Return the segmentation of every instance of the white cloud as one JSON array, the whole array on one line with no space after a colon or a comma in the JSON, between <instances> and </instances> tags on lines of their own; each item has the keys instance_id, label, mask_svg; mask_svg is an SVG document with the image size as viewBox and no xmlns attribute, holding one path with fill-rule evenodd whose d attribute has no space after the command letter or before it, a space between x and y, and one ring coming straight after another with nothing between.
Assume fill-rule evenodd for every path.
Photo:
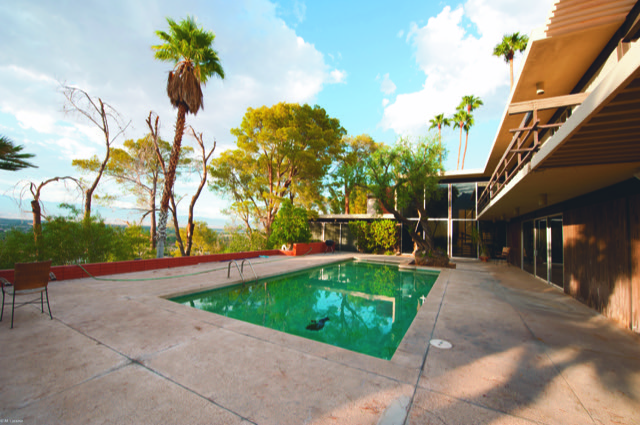
<instances>
[{"instance_id":1,"label":"white cloud","mask_svg":"<svg viewBox=\"0 0 640 425\"><path fill-rule=\"evenodd\" d=\"M404 30L402 29L400 30L399 30L396 36L399 38L402 38L404 35Z\"/></svg>"},{"instance_id":2,"label":"white cloud","mask_svg":"<svg viewBox=\"0 0 640 425\"><path fill-rule=\"evenodd\" d=\"M299 23L301 23L305 20L306 14L306 5L303 1L295 0L293 6L293 10L294 16L295 16Z\"/></svg>"},{"instance_id":3,"label":"white cloud","mask_svg":"<svg viewBox=\"0 0 640 425\"><path fill-rule=\"evenodd\" d=\"M396 86L390 78L388 73L387 73L383 76L382 81L380 87L382 93L386 94L384 95L389 95L393 94L396 90Z\"/></svg>"},{"instance_id":4,"label":"white cloud","mask_svg":"<svg viewBox=\"0 0 640 425\"><path fill-rule=\"evenodd\" d=\"M382 103L383 108L387 106L390 102L390 100L386 98L383 98Z\"/></svg>"},{"instance_id":5,"label":"white cloud","mask_svg":"<svg viewBox=\"0 0 640 425\"><path fill-rule=\"evenodd\" d=\"M347 75L346 71L342 70L335 69L330 72L330 77L328 81L334 83L345 83Z\"/></svg>"},{"instance_id":6,"label":"white cloud","mask_svg":"<svg viewBox=\"0 0 640 425\"><path fill-rule=\"evenodd\" d=\"M426 77L421 90L415 92L398 94L395 101L386 106L380 125L383 129L391 129L398 134L414 134L426 132L429 118L441 113L452 114L463 95L475 95L483 99L486 108L498 104L501 111L509 84L508 68L501 59L492 56L493 47L501 40L503 34L516 31L527 34L536 26L544 22L552 0L538 3L536 8L522 8L520 2L504 0L468 0L464 5L453 9L449 6L444 7L438 15L430 18L424 27L412 22L406 40L414 48L416 64ZM474 23L477 34L469 32L468 22Z\"/></svg>"},{"instance_id":7,"label":"white cloud","mask_svg":"<svg viewBox=\"0 0 640 425\"><path fill-rule=\"evenodd\" d=\"M178 3L167 0L133 2L117 0L108 3L80 2L53 3L43 0L34 0L17 7L13 3L0 2L3 24L0 28L0 81L0 126L5 134L35 154L39 169L15 173L34 179L55 175L75 174L70 159L104 155L104 141L101 132L81 117L62 114L63 97L58 90L58 80L79 87L107 102L132 123L125 136L129 138L140 138L148 131L145 120L151 109L160 116L161 138L172 141L176 113L167 99L165 90L167 73L173 65L155 61L150 46L159 42L153 31L167 28L166 15L181 19L187 11L195 15L198 24L216 34L214 43L227 77L223 80L212 78L203 90L205 109L196 116L189 115L186 121L209 140L218 140L215 156L232 145L231 127L238 127L247 108L286 102L313 103L325 85L346 82L347 72L326 64L324 56L316 47L299 36L277 16L275 4L265 0L214 1L204 2L189 0ZM206 190L199 201L200 209L218 213L225 205ZM294 6L295 17L300 23L306 18L305 2L299 1ZM191 140L185 137L184 144L192 144Z\"/></svg>"}]
</instances>

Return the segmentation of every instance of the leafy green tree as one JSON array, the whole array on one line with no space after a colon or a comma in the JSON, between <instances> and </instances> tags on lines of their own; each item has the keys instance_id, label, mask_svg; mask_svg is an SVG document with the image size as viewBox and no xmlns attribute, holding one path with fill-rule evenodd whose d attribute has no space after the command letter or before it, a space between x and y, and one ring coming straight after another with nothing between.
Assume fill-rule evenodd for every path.
<instances>
[{"instance_id":1,"label":"leafy green tree","mask_svg":"<svg viewBox=\"0 0 640 425\"><path fill-rule=\"evenodd\" d=\"M226 239L224 252L228 253L257 251L265 249L267 240L263 232L255 230L249 234L245 226L226 226L225 229Z\"/></svg>"},{"instance_id":2,"label":"leafy green tree","mask_svg":"<svg viewBox=\"0 0 640 425\"><path fill-rule=\"evenodd\" d=\"M304 208L294 206L289 199L284 199L281 205L272 227L272 232L269 238L270 246L277 247L285 244L291 248L292 244L297 242L301 242L305 243L310 241L311 237L307 212Z\"/></svg>"},{"instance_id":3,"label":"leafy green tree","mask_svg":"<svg viewBox=\"0 0 640 425\"><path fill-rule=\"evenodd\" d=\"M493 53L494 56L503 57L506 63L508 63L510 67L510 87L513 88L514 79L513 70L513 59L516 51L518 52L522 52L526 49L529 39L527 35L520 35L519 32L515 32L515 33L504 35L501 43L495 46Z\"/></svg>"},{"instance_id":4,"label":"leafy green tree","mask_svg":"<svg viewBox=\"0 0 640 425\"><path fill-rule=\"evenodd\" d=\"M352 192L365 181L365 166L366 160L380 145L373 140L369 135L363 134L355 137L348 137L343 139L344 149L339 157L335 171L331 175L333 180L333 184L329 186L329 191L333 199L338 197L339 190L343 190L344 208L337 212L343 212L347 214L355 213L351 209Z\"/></svg>"},{"instance_id":5,"label":"leafy green tree","mask_svg":"<svg viewBox=\"0 0 640 425\"><path fill-rule=\"evenodd\" d=\"M142 214L142 220L149 215L151 224L150 235L150 246L155 249L156 231L156 201L158 184L163 184L163 174L151 135L137 140L129 139L124 141L123 148L112 148L111 155L104 172L108 176L114 178L120 189L135 196L138 208ZM171 147L168 142L159 139L158 143L161 154L164 158L168 158Z\"/></svg>"},{"instance_id":6,"label":"leafy green tree","mask_svg":"<svg viewBox=\"0 0 640 425\"><path fill-rule=\"evenodd\" d=\"M130 122L123 126L120 114L112 107L100 98L95 98L79 88L62 85L61 90L66 99L64 106L64 113L77 114L90 122L98 128L104 137L105 147L105 154L102 160L96 155L87 160L73 160L72 165L84 173L94 174L93 182L82 182L84 189L84 219L88 221L91 214L91 207L94 194L109 160L112 145L119 136L124 133ZM114 123L118 130L113 135L111 127Z\"/></svg>"},{"instance_id":7,"label":"leafy green tree","mask_svg":"<svg viewBox=\"0 0 640 425\"><path fill-rule=\"evenodd\" d=\"M14 142L7 137L0 135L0 170L16 171L24 168L31 167L38 168L36 166L26 161L26 160L34 157L34 154L25 153L21 153L23 146L19 145L14 145Z\"/></svg>"},{"instance_id":8,"label":"leafy green tree","mask_svg":"<svg viewBox=\"0 0 640 425\"><path fill-rule=\"evenodd\" d=\"M175 134L169 162L165 175L164 188L160 206L157 256L161 258L164 254L164 246L166 238L166 227L170 198L175 178L175 172L179 161L182 139L185 128L186 113L196 114L203 106L203 97L201 85L206 83L210 77L216 75L223 79L225 75L216 51L212 47L215 36L212 32L204 30L197 26L193 17L188 17L178 23L167 17L170 33L156 30L156 34L164 43L152 46L156 59L171 62L175 64L173 71L169 72L167 83L167 93L172 105L178 109L175 130Z\"/></svg>"},{"instance_id":9,"label":"leafy green tree","mask_svg":"<svg viewBox=\"0 0 640 425\"><path fill-rule=\"evenodd\" d=\"M271 107L248 108L240 127L230 130L236 137L237 149L226 151L212 161L209 170L212 180L210 184L211 189L230 198L232 203L228 213L239 217L245 225L249 239L256 227L261 227L268 237L282 200L286 198L309 209L321 206L322 194L326 185L325 177L334 159L342 150L341 140L345 132L337 119L331 118L318 106L279 103Z\"/></svg>"},{"instance_id":10,"label":"leafy green tree","mask_svg":"<svg viewBox=\"0 0 640 425\"><path fill-rule=\"evenodd\" d=\"M193 228L192 233L191 255L204 255L218 253L221 249L219 236L217 232L209 228L205 222L196 221ZM187 228L180 228L180 231L182 238L187 239ZM176 257L182 255L179 249L173 251L172 255ZM178 243L176 241L176 247L178 247Z\"/></svg>"},{"instance_id":11,"label":"leafy green tree","mask_svg":"<svg viewBox=\"0 0 640 425\"><path fill-rule=\"evenodd\" d=\"M433 245L428 232L427 212L424 207L432 197L437 196L439 175L443 170L443 163L445 152L440 141L422 137L414 141L404 138L400 139L394 147L383 146L371 156L368 162L368 175L367 186L369 190L386 210L393 214L397 221L405 225L412 239L420 250L428 252L433 252ZM415 224L408 221L400 211L411 204L417 211L420 223L423 229L424 239L414 230Z\"/></svg>"},{"instance_id":12,"label":"leafy green tree","mask_svg":"<svg viewBox=\"0 0 640 425\"><path fill-rule=\"evenodd\" d=\"M441 142L441 133L442 127L448 127L452 125L453 119L445 118L444 114L442 113L437 115L429 121L430 126L429 129L430 130L437 128L438 132L438 137Z\"/></svg>"}]
</instances>

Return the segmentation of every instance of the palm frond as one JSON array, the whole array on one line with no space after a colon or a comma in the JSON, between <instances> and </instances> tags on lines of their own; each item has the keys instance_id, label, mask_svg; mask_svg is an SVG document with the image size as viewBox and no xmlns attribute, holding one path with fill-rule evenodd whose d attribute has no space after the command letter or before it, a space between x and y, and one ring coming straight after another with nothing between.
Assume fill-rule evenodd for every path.
<instances>
[{"instance_id":1,"label":"palm frond","mask_svg":"<svg viewBox=\"0 0 640 425\"><path fill-rule=\"evenodd\" d=\"M26 161L26 160L35 156L34 154L24 153L20 153L24 147L20 145L16 145L7 137L0 135L0 170L16 171L21 169L30 167L37 168L36 166Z\"/></svg>"}]
</instances>

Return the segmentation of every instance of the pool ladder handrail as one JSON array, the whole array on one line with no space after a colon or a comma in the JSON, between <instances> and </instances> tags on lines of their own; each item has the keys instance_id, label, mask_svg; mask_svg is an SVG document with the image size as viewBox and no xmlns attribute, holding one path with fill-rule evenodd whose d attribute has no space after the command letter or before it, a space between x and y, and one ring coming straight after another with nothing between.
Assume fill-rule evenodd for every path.
<instances>
[{"instance_id":1,"label":"pool ladder handrail","mask_svg":"<svg viewBox=\"0 0 640 425\"><path fill-rule=\"evenodd\" d=\"M255 280L259 279L258 278L256 273L254 269L250 260L250 259L246 258L248 259L243 259L241 263L241 274L242 276L243 269L245 262L249 262L248 263L251 269L254 274Z\"/></svg>"},{"instance_id":2,"label":"pool ladder handrail","mask_svg":"<svg viewBox=\"0 0 640 425\"><path fill-rule=\"evenodd\" d=\"M256 280L258 279L257 275L254 269L250 260L248 259L243 259L241 263L241 266L238 266L237 260L233 259L229 261L228 268L228 273L227 278L230 278L230 274L231 264L235 264L236 268L238 271L242 280L242 282L246 282L243 274L244 262L248 262L249 265L254 274Z\"/></svg>"}]
</instances>

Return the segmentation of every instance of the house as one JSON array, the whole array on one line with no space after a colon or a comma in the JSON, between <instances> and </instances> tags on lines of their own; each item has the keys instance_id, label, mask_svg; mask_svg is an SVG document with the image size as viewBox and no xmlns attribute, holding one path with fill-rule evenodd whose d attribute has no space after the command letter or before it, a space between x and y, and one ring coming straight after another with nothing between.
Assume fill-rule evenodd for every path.
<instances>
[{"instance_id":1,"label":"house","mask_svg":"<svg viewBox=\"0 0 640 425\"><path fill-rule=\"evenodd\" d=\"M484 169L445 172L440 181L441 197L426 206L429 216L429 231L436 246L453 257L478 257L477 245L472 239L472 229L479 228L485 242L495 256L506 246L511 248L509 263L547 282L633 331L640 333L640 42L640 0L556 0L546 24L532 34L522 60L522 69L515 81ZM324 240L329 231L340 246L354 245L345 223L354 219L375 220L383 217L370 214L362 217L322 216L315 224L315 233ZM409 253L413 248L405 228L401 227L400 251Z\"/></svg>"},{"instance_id":2,"label":"house","mask_svg":"<svg viewBox=\"0 0 640 425\"><path fill-rule=\"evenodd\" d=\"M446 173L441 182L450 199L447 220L448 228L439 239L451 255L475 254L467 228L476 222L495 248L511 246L510 263L557 287L629 329L640 332L640 45L637 41L640 31L640 2L625 0L596 1L557 0L544 27L532 34L523 58L522 69L514 85L484 169ZM455 208L455 200L466 207ZM465 199L459 193L469 193Z\"/></svg>"}]
</instances>

